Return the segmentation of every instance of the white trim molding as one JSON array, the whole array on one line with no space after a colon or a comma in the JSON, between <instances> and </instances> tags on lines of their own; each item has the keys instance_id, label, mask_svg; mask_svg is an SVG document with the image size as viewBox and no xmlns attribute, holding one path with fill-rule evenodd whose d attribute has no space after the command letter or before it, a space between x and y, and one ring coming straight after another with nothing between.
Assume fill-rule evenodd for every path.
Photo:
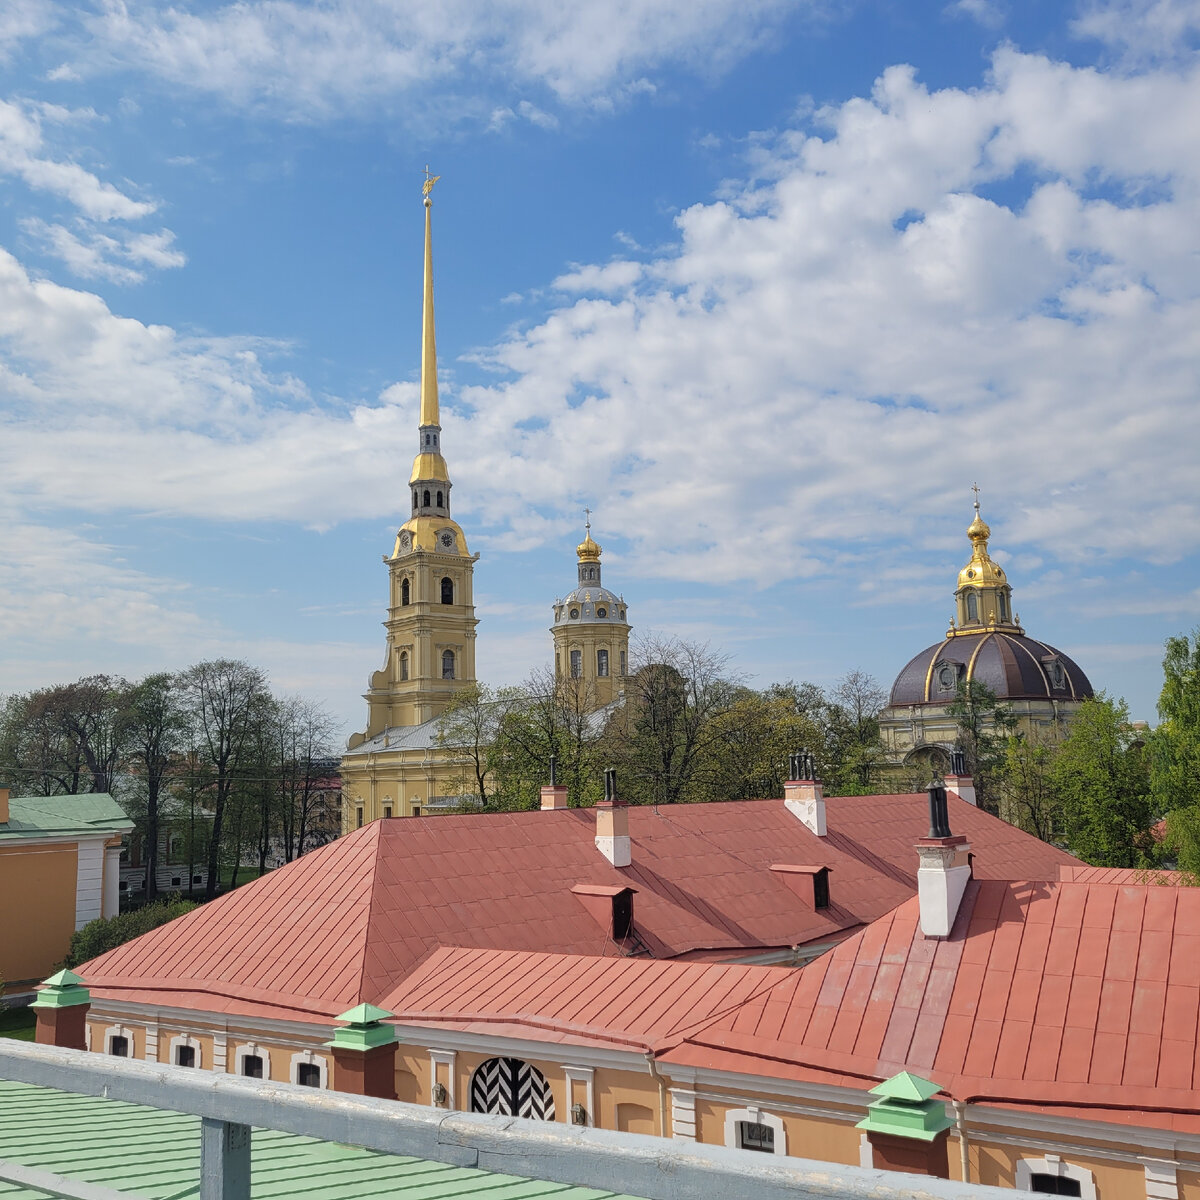
<instances>
[{"instance_id":1,"label":"white trim molding","mask_svg":"<svg viewBox=\"0 0 1200 1200\"><path fill-rule=\"evenodd\" d=\"M170 1065L177 1065L177 1051L183 1047L190 1047L194 1050L195 1056L194 1064L195 1068L204 1068L202 1045L198 1039L186 1034L172 1037L169 1044L169 1054L168 1061Z\"/></svg>"},{"instance_id":2,"label":"white trim molding","mask_svg":"<svg viewBox=\"0 0 1200 1200\"><path fill-rule=\"evenodd\" d=\"M1021 1158L1017 1161L1015 1169L1015 1185L1018 1190L1032 1191L1032 1174L1045 1174L1074 1180L1079 1183L1081 1200L1095 1200L1097 1196L1093 1172L1066 1162L1057 1154L1047 1154L1041 1158Z\"/></svg>"},{"instance_id":3,"label":"white trim molding","mask_svg":"<svg viewBox=\"0 0 1200 1200\"><path fill-rule=\"evenodd\" d=\"M247 1057L261 1057L263 1065L263 1080L266 1081L271 1079L270 1056L269 1049L254 1041L246 1043L240 1043L236 1045L234 1053L234 1073L239 1076L243 1076L243 1060Z\"/></svg>"},{"instance_id":4,"label":"white trim molding","mask_svg":"<svg viewBox=\"0 0 1200 1200\"><path fill-rule=\"evenodd\" d=\"M290 1081L295 1084L299 1084L299 1066L304 1065L314 1065L318 1067L320 1080L319 1087L323 1089L328 1089L328 1061L324 1056L315 1054L313 1050L309 1049L291 1055L289 1073Z\"/></svg>"},{"instance_id":5,"label":"white trim molding","mask_svg":"<svg viewBox=\"0 0 1200 1200\"><path fill-rule=\"evenodd\" d=\"M691 1088L670 1088L671 1104L671 1119L672 1139L696 1142L696 1114L695 1110L696 1092Z\"/></svg>"},{"instance_id":6,"label":"white trim molding","mask_svg":"<svg viewBox=\"0 0 1200 1200\"><path fill-rule=\"evenodd\" d=\"M1144 1157L1141 1160L1144 1169L1147 1200L1179 1200L1177 1173L1179 1164L1172 1160Z\"/></svg>"},{"instance_id":7,"label":"white trim molding","mask_svg":"<svg viewBox=\"0 0 1200 1200\"><path fill-rule=\"evenodd\" d=\"M105 1028L102 1042L104 1054L111 1054L110 1046L112 1037L124 1037L128 1040L129 1058L135 1057L136 1043L133 1030L129 1027L122 1024L116 1024Z\"/></svg>"},{"instance_id":8,"label":"white trim molding","mask_svg":"<svg viewBox=\"0 0 1200 1200\"><path fill-rule=\"evenodd\" d=\"M592 1128L596 1124L594 1079L595 1075L595 1068L569 1065L562 1066L567 1085L567 1121L572 1122L570 1110L573 1106L571 1102L575 1082L584 1084L586 1101L585 1105L587 1117L586 1125Z\"/></svg>"},{"instance_id":9,"label":"white trim molding","mask_svg":"<svg viewBox=\"0 0 1200 1200\"><path fill-rule=\"evenodd\" d=\"M430 1056L430 1093L438 1082L437 1075L437 1065L445 1065L447 1069L447 1109L454 1112L457 1108L456 1095L456 1074L455 1070L456 1056L456 1050L436 1050L431 1048L429 1052Z\"/></svg>"},{"instance_id":10,"label":"white trim molding","mask_svg":"<svg viewBox=\"0 0 1200 1200\"><path fill-rule=\"evenodd\" d=\"M741 1148L738 1126L741 1122L766 1125L774 1131L774 1153L778 1156L787 1154L786 1133L784 1125L781 1119L763 1111L757 1107L752 1106L746 1108L728 1110L725 1115L724 1126L724 1144L729 1147Z\"/></svg>"}]
</instances>

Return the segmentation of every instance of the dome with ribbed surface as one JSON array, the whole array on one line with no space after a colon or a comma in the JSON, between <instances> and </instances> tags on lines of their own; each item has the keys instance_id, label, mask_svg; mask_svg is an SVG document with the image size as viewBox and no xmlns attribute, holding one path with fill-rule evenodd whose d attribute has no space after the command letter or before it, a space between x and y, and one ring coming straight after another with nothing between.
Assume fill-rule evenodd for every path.
<instances>
[{"instance_id":1,"label":"dome with ribbed surface","mask_svg":"<svg viewBox=\"0 0 1200 1200\"><path fill-rule=\"evenodd\" d=\"M1093 697L1092 685L1080 667L1060 650L1026 636L999 630L957 634L923 650L901 670L892 688L889 705L944 704L954 701L959 682L978 681L992 690L1000 700L1083 700Z\"/></svg>"}]
</instances>

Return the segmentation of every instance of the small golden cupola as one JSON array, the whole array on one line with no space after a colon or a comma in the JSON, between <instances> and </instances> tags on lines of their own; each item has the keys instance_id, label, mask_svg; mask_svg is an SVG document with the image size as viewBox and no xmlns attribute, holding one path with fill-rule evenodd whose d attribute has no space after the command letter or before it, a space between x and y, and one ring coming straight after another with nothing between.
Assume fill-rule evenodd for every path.
<instances>
[{"instance_id":1,"label":"small golden cupola","mask_svg":"<svg viewBox=\"0 0 1200 1200\"><path fill-rule=\"evenodd\" d=\"M1021 632L1012 610L1011 589L1003 569L990 556L988 546L991 530L981 516L977 488L973 488L977 496L974 503L975 515L967 531L972 547L972 557L959 573L956 593L956 617L947 636L995 628Z\"/></svg>"}]
</instances>

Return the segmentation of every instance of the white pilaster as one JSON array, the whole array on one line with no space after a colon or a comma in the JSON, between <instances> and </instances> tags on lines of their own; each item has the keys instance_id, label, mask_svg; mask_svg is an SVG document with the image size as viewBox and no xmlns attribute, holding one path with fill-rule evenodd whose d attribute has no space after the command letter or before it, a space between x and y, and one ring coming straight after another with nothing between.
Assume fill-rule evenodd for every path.
<instances>
[{"instance_id":1,"label":"white pilaster","mask_svg":"<svg viewBox=\"0 0 1200 1200\"><path fill-rule=\"evenodd\" d=\"M119 909L120 858L121 850L119 846L109 846L104 848L102 895L102 907L101 914L105 919L118 915Z\"/></svg>"}]
</instances>

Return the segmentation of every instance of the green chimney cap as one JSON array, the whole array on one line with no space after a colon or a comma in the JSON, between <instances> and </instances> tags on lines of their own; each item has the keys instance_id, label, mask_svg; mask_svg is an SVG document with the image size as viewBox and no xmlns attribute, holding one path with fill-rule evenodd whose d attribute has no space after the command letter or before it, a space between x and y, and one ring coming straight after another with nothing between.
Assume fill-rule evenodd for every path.
<instances>
[{"instance_id":1,"label":"green chimney cap","mask_svg":"<svg viewBox=\"0 0 1200 1200\"><path fill-rule=\"evenodd\" d=\"M37 998L30 1007L35 1008L63 1008L90 1003L90 995L82 978L69 970L63 969L45 980L40 989Z\"/></svg>"},{"instance_id":2,"label":"green chimney cap","mask_svg":"<svg viewBox=\"0 0 1200 1200\"><path fill-rule=\"evenodd\" d=\"M913 1103L924 1103L941 1091L941 1086L907 1071L903 1071L870 1089L871 1093L888 1099Z\"/></svg>"},{"instance_id":3,"label":"green chimney cap","mask_svg":"<svg viewBox=\"0 0 1200 1200\"><path fill-rule=\"evenodd\" d=\"M369 1003L362 1003L335 1018L337 1021L344 1022L352 1026L360 1027L376 1023L394 1015L390 1012Z\"/></svg>"},{"instance_id":4,"label":"green chimney cap","mask_svg":"<svg viewBox=\"0 0 1200 1200\"><path fill-rule=\"evenodd\" d=\"M43 981L43 986L52 987L60 987L84 985L84 979L68 969L64 968Z\"/></svg>"}]
</instances>

